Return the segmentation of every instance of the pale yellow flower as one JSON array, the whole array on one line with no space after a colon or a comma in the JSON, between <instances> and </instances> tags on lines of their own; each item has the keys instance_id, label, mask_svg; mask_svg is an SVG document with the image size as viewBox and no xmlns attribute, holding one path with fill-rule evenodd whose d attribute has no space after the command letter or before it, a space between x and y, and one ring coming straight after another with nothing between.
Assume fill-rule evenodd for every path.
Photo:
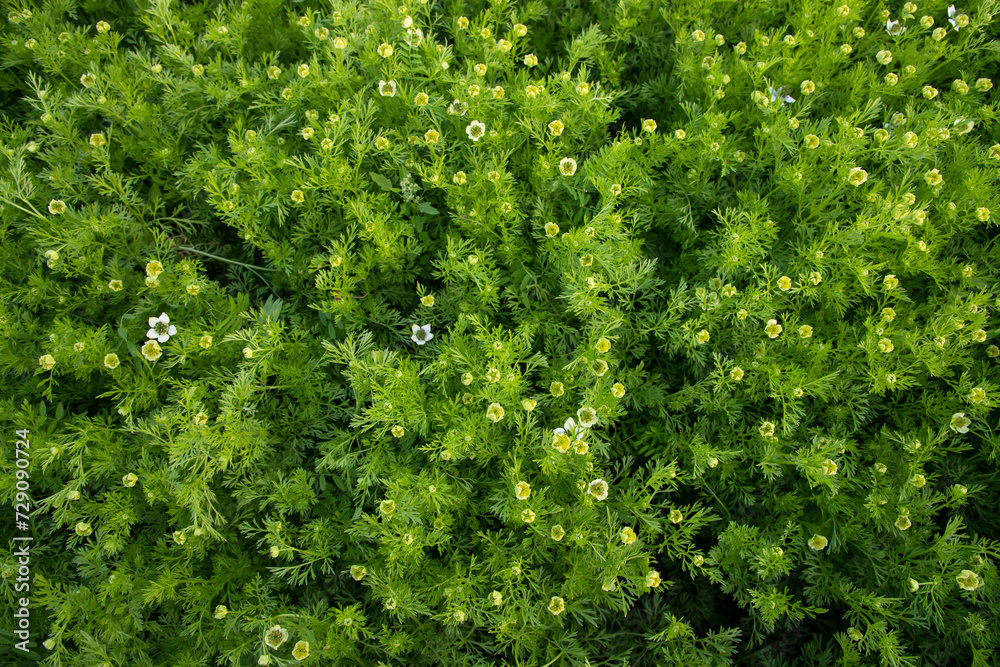
<instances>
[{"instance_id":1,"label":"pale yellow flower","mask_svg":"<svg viewBox=\"0 0 1000 667\"><path fill-rule=\"evenodd\" d=\"M379 509L381 513L386 515L390 515L396 510L394 501L390 499L387 499L380 502Z\"/></svg>"},{"instance_id":2,"label":"pale yellow flower","mask_svg":"<svg viewBox=\"0 0 1000 667\"><path fill-rule=\"evenodd\" d=\"M963 590L972 591L977 589L980 585L980 580L978 576L975 572L968 570L962 570L962 572L955 578L959 585Z\"/></svg>"},{"instance_id":3,"label":"pale yellow flower","mask_svg":"<svg viewBox=\"0 0 1000 667\"><path fill-rule=\"evenodd\" d=\"M529 412L533 411L537 404L537 402L531 399L526 399L522 402L522 406L525 411Z\"/></svg>"},{"instance_id":4,"label":"pale yellow flower","mask_svg":"<svg viewBox=\"0 0 1000 667\"><path fill-rule=\"evenodd\" d=\"M815 83L808 79L803 81L800 88L803 93L807 95L812 94L815 90Z\"/></svg>"},{"instance_id":5,"label":"pale yellow flower","mask_svg":"<svg viewBox=\"0 0 1000 667\"><path fill-rule=\"evenodd\" d=\"M899 284L898 280L894 274L890 274L884 277L884 284L887 289L892 289L896 288Z\"/></svg>"},{"instance_id":6,"label":"pale yellow flower","mask_svg":"<svg viewBox=\"0 0 1000 667\"><path fill-rule=\"evenodd\" d=\"M821 464L824 474L829 475L834 475L838 472L838 467L836 463L830 459L827 459Z\"/></svg>"},{"instance_id":7,"label":"pale yellow flower","mask_svg":"<svg viewBox=\"0 0 1000 667\"><path fill-rule=\"evenodd\" d=\"M633 544L636 540L636 534L631 527L626 527L622 529L620 536L621 540L625 545L629 545Z\"/></svg>"},{"instance_id":8,"label":"pale yellow flower","mask_svg":"<svg viewBox=\"0 0 1000 667\"><path fill-rule=\"evenodd\" d=\"M558 397L564 394L564 387L563 383L558 381L553 381L550 386L550 392L553 396Z\"/></svg>"},{"instance_id":9,"label":"pale yellow flower","mask_svg":"<svg viewBox=\"0 0 1000 667\"><path fill-rule=\"evenodd\" d=\"M896 527L904 531L911 527L912 523L908 516L904 515L900 515L895 522Z\"/></svg>"},{"instance_id":10,"label":"pale yellow flower","mask_svg":"<svg viewBox=\"0 0 1000 667\"><path fill-rule=\"evenodd\" d=\"M887 50L879 50L876 55L876 59L879 63L883 65L887 65L892 62L893 58L891 51Z\"/></svg>"},{"instance_id":11,"label":"pale yellow flower","mask_svg":"<svg viewBox=\"0 0 1000 667\"><path fill-rule=\"evenodd\" d=\"M562 526L557 524L558 525L553 526L550 532L550 537L555 541L561 541L565 535L565 531Z\"/></svg>"},{"instance_id":12,"label":"pale yellow flower","mask_svg":"<svg viewBox=\"0 0 1000 667\"><path fill-rule=\"evenodd\" d=\"M825 549L829 542L825 536L820 535L816 534L808 541L808 545L814 550L819 551Z\"/></svg>"},{"instance_id":13,"label":"pale yellow flower","mask_svg":"<svg viewBox=\"0 0 1000 667\"><path fill-rule=\"evenodd\" d=\"M654 588L658 587L661 583L661 578L659 573L655 571L650 571L645 578L645 584L649 587Z\"/></svg>"},{"instance_id":14,"label":"pale yellow flower","mask_svg":"<svg viewBox=\"0 0 1000 667\"><path fill-rule=\"evenodd\" d=\"M781 333L783 329L782 325L777 324L777 320L772 318L768 320L765 331L769 337L773 339L777 337Z\"/></svg>"},{"instance_id":15,"label":"pale yellow flower","mask_svg":"<svg viewBox=\"0 0 1000 667\"><path fill-rule=\"evenodd\" d=\"M487 411L487 416L491 421L495 423L503 419L505 413L503 407L498 403L491 403Z\"/></svg>"},{"instance_id":16,"label":"pale yellow flower","mask_svg":"<svg viewBox=\"0 0 1000 667\"><path fill-rule=\"evenodd\" d=\"M572 176L576 173L577 167L577 162L572 158L565 157L559 163L560 172L565 176Z\"/></svg>"},{"instance_id":17,"label":"pale yellow flower","mask_svg":"<svg viewBox=\"0 0 1000 667\"><path fill-rule=\"evenodd\" d=\"M298 661L304 661L309 655L309 643L305 641L298 641L295 645L292 651L292 656Z\"/></svg>"},{"instance_id":18,"label":"pale yellow flower","mask_svg":"<svg viewBox=\"0 0 1000 667\"><path fill-rule=\"evenodd\" d=\"M530 486L527 482L523 481L519 481L515 486L515 495L518 500L527 500L530 496L531 491Z\"/></svg>"},{"instance_id":19,"label":"pale yellow flower","mask_svg":"<svg viewBox=\"0 0 1000 667\"><path fill-rule=\"evenodd\" d=\"M696 339L699 344L704 344L710 341L710 334L707 330L703 329L696 334Z\"/></svg>"},{"instance_id":20,"label":"pale yellow flower","mask_svg":"<svg viewBox=\"0 0 1000 667\"><path fill-rule=\"evenodd\" d=\"M291 196L292 201L298 203L304 203L304 195L303 191L297 189L292 191Z\"/></svg>"},{"instance_id":21,"label":"pale yellow flower","mask_svg":"<svg viewBox=\"0 0 1000 667\"><path fill-rule=\"evenodd\" d=\"M92 528L88 523L82 522L78 522L75 527L75 531L77 535L86 537L92 533Z\"/></svg>"},{"instance_id":22,"label":"pale yellow flower","mask_svg":"<svg viewBox=\"0 0 1000 667\"><path fill-rule=\"evenodd\" d=\"M680 510L674 509L669 513L669 520L675 524L679 523L684 519L683 515Z\"/></svg>"},{"instance_id":23,"label":"pale yellow flower","mask_svg":"<svg viewBox=\"0 0 1000 667\"><path fill-rule=\"evenodd\" d=\"M551 237L555 237L559 232L559 227L555 222L550 222L545 225L546 236Z\"/></svg>"},{"instance_id":24,"label":"pale yellow flower","mask_svg":"<svg viewBox=\"0 0 1000 667\"><path fill-rule=\"evenodd\" d=\"M355 565L350 568L350 573L353 578L357 581L362 580L366 574L366 568L363 566Z\"/></svg>"},{"instance_id":25,"label":"pale yellow flower","mask_svg":"<svg viewBox=\"0 0 1000 667\"><path fill-rule=\"evenodd\" d=\"M434 129L430 129L425 133L424 138L427 144L436 144L440 136L438 132Z\"/></svg>"},{"instance_id":26,"label":"pale yellow flower","mask_svg":"<svg viewBox=\"0 0 1000 667\"><path fill-rule=\"evenodd\" d=\"M790 289L792 285L791 279L787 276L783 276L779 278L778 283L779 288L783 291L786 291Z\"/></svg>"},{"instance_id":27,"label":"pale yellow flower","mask_svg":"<svg viewBox=\"0 0 1000 667\"><path fill-rule=\"evenodd\" d=\"M553 136L557 136L561 135L563 131L565 126L561 120L557 119L552 121L548 124L548 128L550 132Z\"/></svg>"},{"instance_id":28,"label":"pale yellow flower","mask_svg":"<svg viewBox=\"0 0 1000 667\"><path fill-rule=\"evenodd\" d=\"M384 58L389 58L393 53L393 47L387 43L383 43L378 47L377 51L380 56Z\"/></svg>"},{"instance_id":29,"label":"pale yellow flower","mask_svg":"<svg viewBox=\"0 0 1000 667\"><path fill-rule=\"evenodd\" d=\"M854 167L849 171L848 181L853 185L857 187L867 181L868 175L864 169L858 167Z\"/></svg>"},{"instance_id":30,"label":"pale yellow flower","mask_svg":"<svg viewBox=\"0 0 1000 667\"><path fill-rule=\"evenodd\" d=\"M142 346L141 351L142 355L149 361L155 361L162 355L162 351L157 341L153 340L149 340Z\"/></svg>"},{"instance_id":31,"label":"pale yellow flower","mask_svg":"<svg viewBox=\"0 0 1000 667\"><path fill-rule=\"evenodd\" d=\"M742 380L745 374L744 370L739 367L734 367L730 373L731 378L738 382Z\"/></svg>"},{"instance_id":32,"label":"pale yellow flower","mask_svg":"<svg viewBox=\"0 0 1000 667\"><path fill-rule=\"evenodd\" d=\"M138 476L133 473L127 473L122 479L122 484L126 487L134 487L138 480Z\"/></svg>"},{"instance_id":33,"label":"pale yellow flower","mask_svg":"<svg viewBox=\"0 0 1000 667\"><path fill-rule=\"evenodd\" d=\"M521 512L521 518L523 522L528 523L533 523L537 515L530 509L526 509Z\"/></svg>"},{"instance_id":34,"label":"pale yellow flower","mask_svg":"<svg viewBox=\"0 0 1000 667\"><path fill-rule=\"evenodd\" d=\"M401 438L405 433L405 429L399 425L395 425L391 430L393 436L397 438Z\"/></svg>"},{"instance_id":35,"label":"pale yellow flower","mask_svg":"<svg viewBox=\"0 0 1000 667\"><path fill-rule=\"evenodd\" d=\"M760 432L763 437L770 437L774 435L775 429L775 425L769 421L764 421L760 429Z\"/></svg>"},{"instance_id":36,"label":"pale yellow flower","mask_svg":"<svg viewBox=\"0 0 1000 667\"><path fill-rule=\"evenodd\" d=\"M110 353L105 356L103 361L105 366L110 369L114 369L118 367L120 363L118 356L114 353Z\"/></svg>"},{"instance_id":37,"label":"pale yellow flower","mask_svg":"<svg viewBox=\"0 0 1000 667\"><path fill-rule=\"evenodd\" d=\"M563 612L565 608L565 604L563 598L559 597L552 597L548 606L549 611L554 615L558 615Z\"/></svg>"}]
</instances>

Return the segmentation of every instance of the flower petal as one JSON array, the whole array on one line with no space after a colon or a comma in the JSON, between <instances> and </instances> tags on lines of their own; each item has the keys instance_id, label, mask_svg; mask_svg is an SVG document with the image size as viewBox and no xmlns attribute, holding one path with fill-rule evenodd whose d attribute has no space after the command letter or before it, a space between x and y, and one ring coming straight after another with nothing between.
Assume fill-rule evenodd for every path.
<instances>
[{"instance_id":1,"label":"flower petal","mask_svg":"<svg viewBox=\"0 0 1000 667\"><path fill-rule=\"evenodd\" d=\"M177 331L175 326L174 325L170 325L168 331L168 335L172 336L176 335Z\"/></svg>"},{"instance_id":2,"label":"flower petal","mask_svg":"<svg viewBox=\"0 0 1000 667\"><path fill-rule=\"evenodd\" d=\"M157 338L159 334L158 333L155 329L151 328L147 331L146 336L149 338Z\"/></svg>"},{"instance_id":3,"label":"flower petal","mask_svg":"<svg viewBox=\"0 0 1000 667\"><path fill-rule=\"evenodd\" d=\"M159 317L160 322L164 324L169 324L169 317L165 312L161 312L161 314Z\"/></svg>"},{"instance_id":4,"label":"flower petal","mask_svg":"<svg viewBox=\"0 0 1000 667\"><path fill-rule=\"evenodd\" d=\"M148 326L153 327L159 322L158 318L154 317L150 317L149 319L148 317Z\"/></svg>"},{"instance_id":5,"label":"flower petal","mask_svg":"<svg viewBox=\"0 0 1000 667\"><path fill-rule=\"evenodd\" d=\"M413 323L411 332L415 334L421 327L418 325Z\"/></svg>"},{"instance_id":6,"label":"flower petal","mask_svg":"<svg viewBox=\"0 0 1000 667\"><path fill-rule=\"evenodd\" d=\"M158 342L163 343L167 342L168 341L170 336L167 334L163 334L158 337Z\"/></svg>"}]
</instances>

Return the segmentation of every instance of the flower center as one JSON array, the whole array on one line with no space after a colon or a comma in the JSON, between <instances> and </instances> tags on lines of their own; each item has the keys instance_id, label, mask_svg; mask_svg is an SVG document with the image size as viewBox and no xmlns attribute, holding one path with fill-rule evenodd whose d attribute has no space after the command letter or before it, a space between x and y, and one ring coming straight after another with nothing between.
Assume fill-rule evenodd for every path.
<instances>
[{"instance_id":1,"label":"flower center","mask_svg":"<svg viewBox=\"0 0 1000 667\"><path fill-rule=\"evenodd\" d=\"M416 333L415 332L416 337L420 340L425 340L426 336L426 332L422 329L418 329Z\"/></svg>"},{"instance_id":2,"label":"flower center","mask_svg":"<svg viewBox=\"0 0 1000 667\"><path fill-rule=\"evenodd\" d=\"M166 334L168 331L168 326L162 322L158 322L154 327L154 330L160 335Z\"/></svg>"}]
</instances>

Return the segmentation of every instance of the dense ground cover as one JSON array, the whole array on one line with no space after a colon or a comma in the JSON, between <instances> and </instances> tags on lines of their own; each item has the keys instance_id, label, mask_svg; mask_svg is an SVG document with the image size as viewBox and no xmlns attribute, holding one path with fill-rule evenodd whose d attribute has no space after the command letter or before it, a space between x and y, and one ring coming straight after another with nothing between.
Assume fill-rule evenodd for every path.
<instances>
[{"instance_id":1,"label":"dense ground cover","mask_svg":"<svg viewBox=\"0 0 1000 667\"><path fill-rule=\"evenodd\" d=\"M1000 140L996 94L998 3L748 2L290 2L56 1L6 4L0 35L0 346L4 539L13 548L0 556L6 604L0 653L5 664L118 665L992 665L1000 639L1000 558L998 247Z\"/></svg>"}]
</instances>

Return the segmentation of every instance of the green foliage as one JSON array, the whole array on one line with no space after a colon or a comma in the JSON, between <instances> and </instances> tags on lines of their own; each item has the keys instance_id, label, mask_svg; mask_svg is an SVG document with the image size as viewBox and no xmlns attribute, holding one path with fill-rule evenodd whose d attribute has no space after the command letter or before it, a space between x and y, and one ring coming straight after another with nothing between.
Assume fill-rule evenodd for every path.
<instances>
[{"instance_id":1,"label":"green foliage","mask_svg":"<svg viewBox=\"0 0 1000 667\"><path fill-rule=\"evenodd\" d=\"M30 466L19 469L13 444L2 451L3 501L20 504L16 480L31 479L31 653L7 647L17 624L0 626L0 656L12 664L78 665L673 665L989 664L998 647L998 390L997 189L996 0L965 7L798 2L510 2L329 3L49 1L33 6L8 1L0 38L0 361L3 423L30 432ZM18 559L0 555L3 580L17 579Z\"/></svg>"}]
</instances>

